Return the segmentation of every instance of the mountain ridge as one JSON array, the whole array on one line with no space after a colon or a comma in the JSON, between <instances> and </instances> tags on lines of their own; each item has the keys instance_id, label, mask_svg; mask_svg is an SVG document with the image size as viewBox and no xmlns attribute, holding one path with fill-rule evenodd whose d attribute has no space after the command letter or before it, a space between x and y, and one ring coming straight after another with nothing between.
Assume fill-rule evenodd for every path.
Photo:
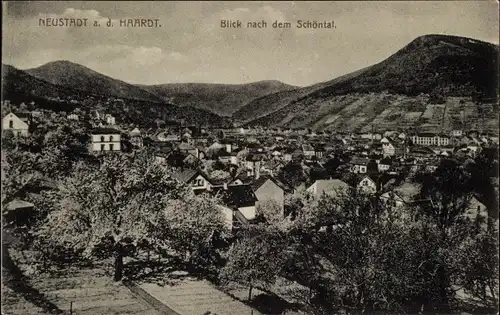
<instances>
[{"instance_id":1,"label":"mountain ridge","mask_svg":"<svg viewBox=\"0 0 500 315\"><path fill-rule=\"evenodd\" d=\"M249 116L250 110L244 108L247 120L243 123L249 125L328 128L338 126L334 123L331 127L325 121L348 120L357 115L367 123L376 119L376 115L382 114L386 110L375 95L371 100L362 97L368 104L366 110L355 105L353 111L348 110L348 106L355 103L362 95L371 93L401 95L406 97L405 103L412 102L422 107L421 100L415 100L420 93L430 95L425 102L434 102L433 98L460 97L469 98L479 96L487 98L496 98L498 82L498 45L463 37L431 34L431 35L420 36L381 62L321 84L321 88L312 90L308 93L297 93L285 104L273 100L273 94L259 101L268 104L270 113L265 116L255 117ZM352 103L345 103L342 96L352 96ZM353 128L363 128L353 122ZM282 99L288 96L282 95ZM392 106L390 102L387 107Z\"/></svg>"},{"instance_id":2,"label":"mountain ridge","mask_svg":"<svg viewBox=\"0 0 500 315\"><path fill-rule=\"evenodd\" d=\"M96 94L109 95L131 99L139 99L157 102L166 102L182 107L188 106L207 110L222 116L228 116L255 98L281 91L294 89L295 87L276 80L264 80L255 82L240 84L198 83L171 83L152 85L132 84L103 74L80 64L66 60L56 60L37 67L23 70L38 79L42 79L51 83Z\"/></svg>"}]
</instances>

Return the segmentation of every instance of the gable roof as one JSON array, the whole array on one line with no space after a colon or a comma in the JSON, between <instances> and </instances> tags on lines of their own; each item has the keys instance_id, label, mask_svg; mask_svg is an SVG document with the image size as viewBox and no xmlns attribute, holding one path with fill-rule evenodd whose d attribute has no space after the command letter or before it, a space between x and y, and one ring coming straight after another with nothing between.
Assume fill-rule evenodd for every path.
<instances>
[{"instance_id":1,"label":"gable roof","mask_svg":"<svg viewBox=\"0 0 500 315\"><path fill-rule=\"evenodd\" d=\"M367 179L376 185L377 183L376 181L369 176L367 175L368 176L364 176L360 181L358 184L358 185L366 179Z\"/></svg>"},{"instance_id":2,"label":"gable roof","mask_svg":"<svg viewBox=\"0 0 500 315\"><path fill-rule=\"evenodd\" d=\"M317 180L308 188L310 188L314 185L316 185L316 195L320 195L324 192L333 192L337 193L341 191L341 190L345 190L349 188L349 185L343 181L338 179L332 179L328 180Z\"/></svg>"},{"instance_id":3,"label":"gable roof","mask_svg":"<svg viewBox=\"0 0 500 315\"><path fill-rule=\"evenodd\" d=\"M255 191L261 187L265 183L269 180L273 182L275 184L280 188L285 191L287 190L286 186L277 179L272 176L267 175L263 175L251 183L251 186L253 189Z\"/></svg>"},{"instance_id":4,"label":"gable roof","mask_svg":"<svg viewBox=\"0 0 500 315\"><path fill-rule=\"evenodd\" d=\"M209 182L209 178L200 171L195 169L186 169L178 173L174 173L172 176L179 181L184 183L188 183L200 174L203 177Z\"/></svg>"},{"instance_id":5,"label":"gable roof","mask_svg":"<svg viewBox=\"0 0 500 315\"><path fill-rule=\"evenodd\" d=\"M135 128L130 132L130 136L140 136L141 134L140 130L137 127Z\"/></svg>"}]
</instances>

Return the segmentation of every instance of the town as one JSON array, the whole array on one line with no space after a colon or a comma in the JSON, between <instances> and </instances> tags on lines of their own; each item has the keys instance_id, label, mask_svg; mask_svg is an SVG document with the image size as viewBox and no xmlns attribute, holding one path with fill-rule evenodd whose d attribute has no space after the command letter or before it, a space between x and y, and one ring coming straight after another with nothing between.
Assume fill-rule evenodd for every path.
<instances>
[{"instance_id":1,"label":"town","mask_svg":"<svg viewBox=\"0 0 500 315\"><path fill-rule=\"evenodd\" d=\"M332 214L325 216L321 214L321 202L347 202L353 198L360 200L374 200L388 211L402 215L401 220L415 220L415 209L446 209L453 203L452 209L459 208L459 216L489 234L496 230L498 223L498 135L474 130L452 130L441 134L408 132L401 130L375 130L370 133L321 132L308 129L254 128L212 128L187 125L183 121L160 128L145 128L121 123L120 118L105 112L76 110L70 113L45 110L27 110L25 103L16 105L4 100L2 104L2 178L4 189L6 231L13 231L7 239L15 238L17 227L32 226L42 209L36 203L47 190L52 191L73 174L75 160L116 156L134 157L141 152L148 152L157 167L165 170L179 184L198 196L212 200L223 221L225 230L231 235L223 247L242 237L246 239L254 226L258 230L272 222L288 222L288 228L301 221L308 208L313 207L315 230L326 235L343 226L341 219L333 220ZM427 191L429 178L444 189L461 190L464 195L443 198L440 191ZM462 177L440 178L456 171L470 176L473 184L468 183L463 186L446 187ZM252 288L263 290L264 285L243 279L250 286L249 301L252 295ZM36 161L29 159L30 151L43 153ZM38 168L36 181L29 177L34 170ZM123 279L122 271L117 274L115 269L115 280ZM41 165L30 170L32 163ZM263 283L276 281L263 278ZM124 173L135 170L123 168ZM20 178L5 178L14 175ZM237 274L233 280L241 279ZM308 285L303 279L301 285Z\"/></svg>"}]
</instances>

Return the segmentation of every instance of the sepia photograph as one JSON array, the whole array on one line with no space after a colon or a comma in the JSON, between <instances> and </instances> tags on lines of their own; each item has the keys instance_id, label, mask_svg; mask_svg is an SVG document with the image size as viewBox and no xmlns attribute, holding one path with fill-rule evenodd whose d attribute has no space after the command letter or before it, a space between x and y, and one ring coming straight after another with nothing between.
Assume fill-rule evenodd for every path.
<instances>
[{"instance_id":1,"label":"sepia photograph","mask_svg":"<svg viewBox=\"0 0 500 315\"><path fill-rule=\"evenodd\" d=\"M499 314L499 1L2 1L1 172L2 241L1 315L306 315L419 314L448 315Z\"/></svg>"}]
</instances>

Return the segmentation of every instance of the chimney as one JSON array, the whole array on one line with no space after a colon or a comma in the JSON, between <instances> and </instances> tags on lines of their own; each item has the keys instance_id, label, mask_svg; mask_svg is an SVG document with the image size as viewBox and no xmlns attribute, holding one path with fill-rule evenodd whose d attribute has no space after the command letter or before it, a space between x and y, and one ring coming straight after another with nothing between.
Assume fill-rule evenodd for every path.
<instances>
[{"instance_id":1,"label":"chimney","mask_svg":"<svg viewBox=\"0 0 500 315\"><path fill-rule=\"evenodd\" d=\"M226 190L228 189L227 184L225 181L223 184L223 189Z\"/></svg>"}]
</instances>

